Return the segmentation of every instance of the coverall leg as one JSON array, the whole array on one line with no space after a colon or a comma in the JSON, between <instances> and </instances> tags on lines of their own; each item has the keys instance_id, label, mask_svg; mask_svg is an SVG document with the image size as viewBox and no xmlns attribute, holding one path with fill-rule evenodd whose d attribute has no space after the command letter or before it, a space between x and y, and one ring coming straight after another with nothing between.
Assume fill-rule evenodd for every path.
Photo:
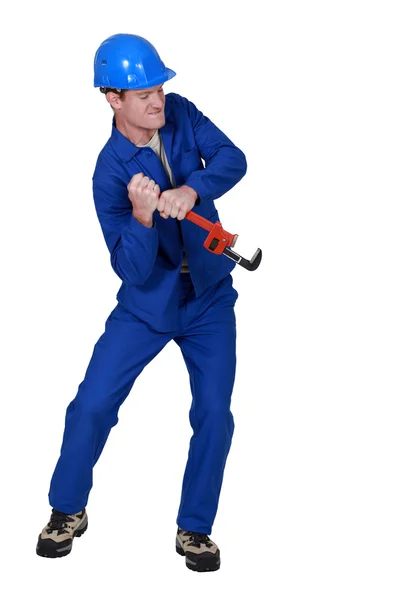
<instances>
[{"instance_id":1,"label":"coverall leg","mask_svg":"<svg viewBox=\"0 0 400 600\"><path fill-rule=\"evenodd\" d=\"M234 420L230 407L236 368L236 324L234 305L238 295L232 284L231 275L212 288L208 298L196 300L194 296L189 297L186 308L186 324L181 335L175 337L174 341L179 345L189 374L192 399L189 415L190 424L193 430L183 482L181 500L176 523L181 529L210 534L217 510L225 466L234 430Z\"/></svg>"},{"instance_id":2,"label":"coverall leg","mask_svg":"<svg viewBox=\"0 0 400 600\"><path fill-rule=\"evenodd\" d=\"M92 471L103 449L111 429L118 423L118 410L128 395L137 377L148 363L154 358L171 339L171 333L161 333L152 329L117 304L107 319L104 332L96 342L83 382L79 385L77 395L68 406L66 412L64 434L59 458L52 477L48 496L50 505L60 511L71 514L78 512L86 506L92 485Z\"/></svg>"}]
</instances>

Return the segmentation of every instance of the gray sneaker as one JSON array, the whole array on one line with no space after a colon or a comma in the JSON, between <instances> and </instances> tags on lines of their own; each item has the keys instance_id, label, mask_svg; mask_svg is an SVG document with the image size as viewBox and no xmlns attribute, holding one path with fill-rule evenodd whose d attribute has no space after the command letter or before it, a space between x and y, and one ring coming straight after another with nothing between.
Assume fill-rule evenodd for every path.
<instances>
[{"instance_id":1,"label":"gray sneaker","mask_svg":"<svg viewBox=\"0 0 400 600\"><path fill-rule=\"evenodd\" d=\"M52 558L65 556L71 552L73 539L75 536L80 537L86 530L88 526L88 519L85 507L81 512L73 514L68 514L58 511L53 508L49 522L43 529L39 536L36 548L36 552L39 556Z\"/></svg>"},{"instance_id":2,"label":"gray sneaker","mask_svg":"<svg viewBox=\"0 0 400 600\"><path fill-rule=\"evenodd\" d=\"M217 571L220 567L220 551L217 545L205 534L184 530L178 527L176 535L176 549L177 553L185 557L186 566L191 570L203 572L210 571Z\"/></svg>"}]
</instances>

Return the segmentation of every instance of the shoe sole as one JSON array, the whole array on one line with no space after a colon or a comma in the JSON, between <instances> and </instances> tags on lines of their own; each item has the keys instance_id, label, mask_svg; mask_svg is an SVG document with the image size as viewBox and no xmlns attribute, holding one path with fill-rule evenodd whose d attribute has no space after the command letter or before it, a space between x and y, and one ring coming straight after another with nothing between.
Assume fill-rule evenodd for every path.
<instances>
[{"instance_id":1,"label":"shoe sole","mask_svg":"<svg viewBox=\"0 0 400 600\"><path fill-rule=\"evenodd\" d=\"M42 540L39 534L39 539L36 548L36 552L38 556L49 558L54 558L63 557L67 555L71 552L73 539L76 537L79 537L84 534L87 529L88 525L88 518L84 526L75 530L72 536L71 541L69 545L64 547L58 548L55 542L51 540Z\"/></svg>"},{"instance_id":2,"label":"shoe sole","mask_svg":"<svg viewBox=\"0 0 400 600\"><path fill-rule=\"evenodd\" d=\"M195 571L200 572L217 571L220 567L220 558L210 557L201 557L197 560L195 555L191 554L189 558L183 549L176 544L176 552L182 556L185 556L186 565L189 569Z\"/></svg>"}]
</instances>

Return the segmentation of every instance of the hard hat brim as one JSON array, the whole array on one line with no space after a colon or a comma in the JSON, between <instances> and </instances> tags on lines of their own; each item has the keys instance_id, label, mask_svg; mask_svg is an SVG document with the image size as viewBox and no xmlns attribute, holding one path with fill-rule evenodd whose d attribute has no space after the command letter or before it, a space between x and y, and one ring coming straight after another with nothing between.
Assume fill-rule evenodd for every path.
<instances>
[{"instance_id":1,"label":"hard hat brim","mask_svg":"<svg viewBox=\"0 0 400 600\"><path fill-rule=\"evenodd\" d=\"M149 89L153 87L157 86L171 79L176 76L176 72L169 68L165 68L165 72L159 77L153 79L141 85L137 85L135 81L125 83L121 88L121 82L114 82L115 84L114 86L110 80L106 85L103 81L98 81L95 79L94 83L94 87L107 87L115 89L133 89L137 90L144 89Z\"/></svg>"}]
</instances>

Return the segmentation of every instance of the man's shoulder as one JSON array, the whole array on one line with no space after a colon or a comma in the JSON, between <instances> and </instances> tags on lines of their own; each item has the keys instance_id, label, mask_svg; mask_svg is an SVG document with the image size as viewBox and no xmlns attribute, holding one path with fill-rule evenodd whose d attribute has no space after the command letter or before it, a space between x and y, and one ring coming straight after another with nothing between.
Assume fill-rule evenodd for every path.
<instances>
[{"instance_id":1,"label":"man's shoulder","mask_svg":"<svg viewBox=\"0 0 400 600\"><path fill-rule=\"evenodd\" d=\"M175 104L182 105L183 101L186 100L184 97L177 93L171 92L170 92L165 95L166 104L170 104L173 105Z\"/></svg>"},{"instance_id":2,"label":"man's shoulder","mask_svg":"<svg viewBox=\"0 0 400 600\"><path fill-rule=\"evenodd\" d=\"M165 109L167 120L169 116L171 120L175 120L188 119L192 124L196 122L202 114L196 105L189 99L179 94L171 92L165 95L166 103Z\"/></svg>"},{"instance_id":3,"label":"man's shoulder","mask_svg":"<svg viewBox=\"0 0 400 600\"><path fill-rule=\"evenodd\" d=\"M189 103L188 99L177 93L171 92L165 95L166 107L165 105L166 111L173 112L184 112L189 115L188 107Z\"/></svg>"},{"instance_id":4,"label":"man's shoulder","mask_svg":"<svg viewBox=\"0 0 400 600\"><path fill-rule=\"evenodd\" d=\"M120 169L120 162L112 146L110 137L105 144L99 153L96 161L92 178L93 179L104 176L104 173L114 173Z\"/></svg>"}]
</instances>

